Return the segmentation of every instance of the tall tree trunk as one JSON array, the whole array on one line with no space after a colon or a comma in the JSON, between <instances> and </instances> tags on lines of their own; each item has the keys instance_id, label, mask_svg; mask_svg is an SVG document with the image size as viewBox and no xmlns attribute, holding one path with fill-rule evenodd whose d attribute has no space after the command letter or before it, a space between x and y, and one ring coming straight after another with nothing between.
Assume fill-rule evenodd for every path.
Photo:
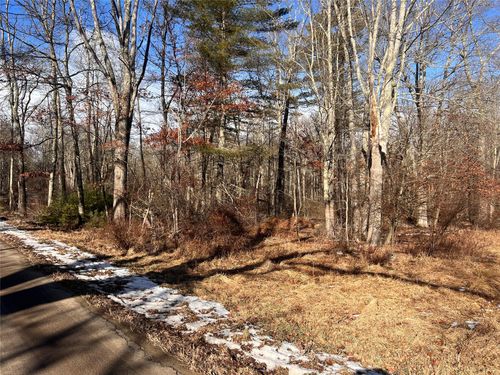
<instances>
[{"instance_id":1,"label":"tall tree trunk","mask_svg":"<svg viewBox=\"0 0 500 375\"><path fill-rule=\"evenodd\" d=\"M371 148L371 161L369 181L369 211L368 224L367 241L373 245L377 245L380 243L382 224L382 196L383 174L382 159L379 147L377 143L372 141Z\"/></svg>"},{"instance_id":2,"label":"tall tree trunk","mask_svg":"<svg viewBox=\"0 0 500 375\"><path fill-rule=\"evenodd\" d=\"M370 117L369 174L369 202L367 240L371 245L377 245L380 243L382 222L382 195L383 173L381 149L379 145L379 138L378 134L380 130L378 109L374 93L372 93L370 104Z\"/></svg>"},{"instance_id":3,"label":"tall tree trunk","mask_svg":"<svg viewBox=\"0 0 500 375\"><path fill-rule=\"evenodd\" d=\"M59 129L58 133L59 137L59 146L58 150L59 160L59 175L58 173L59 181L60 193L63 200L65 200L67 196L66 178L65 159L65 138L63 121L59 121ZM61 107L60 102L60 96L58 99L57 109L59 112ZM60 112L58 116L60 117Z\"/></svg>"},{"instance_id":4,"label":"tall tree trunk","mask_svg":"<svg viewBox=\"0 0 500 375\"><path fill-rule=\"evenodd\" d=\"M290 102L291 100L289 94L285 101L285 106L281 123L281 127L279 143L278 160L277 172L276 185L274 193L274 205L275 215L277 216L281 214L284 208L284 197L285 175L285 171L284 167L285 163L285 157L287 137L287 130L289 114Z\"/></svg>"},{"instance_id":5,"label":"tall tree trunk","mask_svg":"<svg viewBox=\"0 0 500 375\"><path fill-rule=\"evenodd\" d=\"M18 190L18 211L22 216L26 216L27 212L27 198L26 183L25 174L26 170L25 169L25 156L24 149L20 151L19 164Z\"/></svg>"},{"instance_id":6,"label":"tall tree trunk","mask_svg":"<svg viewBox=\"0 0 500 375\"><path fill-rule=\"evenodd\" d=\"M500 147L495 146L499 143L495 140L495 145L493 149L491 161L492 175L493 180L496 180L497 176L498 165L500 154L499 156ZM495 213L495 209L498 200L495 195L494 197L490 197L489 205L487 216L488 224L492 226L495 224L495 220L496 216ZM496 132L494 138L498 138L498 132ZM498 124L495 126L498 127Z\"/></svg>"},{"instance_id":7,"label":"tall tree trunk","mask_svg":"<svg viewBox=\"0 0 500 375\"><path fill-rule=\"evenodd\" d=\"M358 191L359 185L359 174L362 172L357 170L357 148L355 138L355 119L354 110L353 89L352 85L353 79L352 74L351 63L349 60L347 63L348 70L347 79L347 115L349 139L349 150L347 170L348 178L347 176L348 182L347 196L348 200L347 209L347 218L346 222L352 226L350 230L345 229L348 237L351 232L356 236L358 235L357 230L360 226L360 215Z\"/></svg>"},{"instance_id":8,"label":"tall tree trunk","mask_svg":"<svg viewBox=\"0 0 500 375\"><path fill-rule=\"evenodd\" d=\"M19 140L20 146L19 157L19 161L18 192L18 212L24 217L27 213L27 200L26 179L25 172L26 174L25 161L25 131L24 124L20 124L19 116L16 107L14 115L14 122L15 126L19 129Z\"/></svg>"},{"instance_id":9,"label":"tall tree trunk","mask_svg":"<svg viewBox=\"0 0 500 375\"><path fill-rule=\"evenodd\" d=\"M325 228L326 234L328 238L334 238L335 222L335 209L334 200L333 177L334 173L333 164L331 161L325 161L323 168L323 173L322 177L323 185L323 197L325 217Z\"/></svg>"},{"instance_id":10,"label":"tall tree trunk","mask_svg":"<svg viewBox=\"0 0 500 375\"><path fill-rule=\"evenodd\" d=\"M168 122L168 116L169 106L167 103L166 95L167 72L166 62L167 54L167 34L168 30L166 26L162 31L162 39L161 37L162 45L160 55L160 101L162 110L163 122L163 126L167 128Z\"/></svg>"},{"instance_id":11,"label":"tall tree trunk","mask_svg":"<svg viewBox=\"0 0 500 375\"><path fill-rule=\"evenodd\" d=\"M130 134L133 112L133 108L130 103L131 97L131 92L122 92L122 96L118 107L120 111L116 114L115 135L116 146L114 152L114 173L113 196L113 218L117 221L125 220L127 216L128 212L128 154L130 138Z\"/></svg>"},{"instance_id":12,"label":"tall tree trunk","mask_svg":"<svg viewBox=\"0 0 500 375\"><path fill-rule=\"evenodd\" d=\"M92 116L92 123L94 131L93 138L92 153L93 157L94 171L93 169L94 177L94 183L101 184L101 180L103 175L101 172L102 167L101 163L103 159L101 152L101 148L100 146L101 142L100 138L101 134L99 126L99 119L97 114L98 112L98 105L97 99L98 98L94 97L96 101L95 105L97 106L94 110Z\"/></svg>"},{"instance_id":13,"label":"tall tree trunk","mask_svg":"<svg viewBox=\"0 0 500 375\"><path fill-rule=\"evenodd\" d=\"M114 220L124 220L127 216L128 205L127 198L127 180L128 150L128 137L125 130L128 120L126 119L122 119L117 123L118 131L116 137L117 146L114 152L114 173L113 206L113 214Z\"/></svg>"},{"instance_id":14,"label":"tall tree trunk","mask_svg":"<svg viewBox=\"0 0 500 375\"><path fill-rule=\"evenodd\" d=\"M140 100L138 96L137 101L137 124L139 131L139 150L141 165L142 176L143 182L145 182L147 178L146 173L146 166L144 154L143 143L143 133L142 118L140 106ZM179 132L179 135L181 135L181 132Z\"/></svg>"},{"instance_id":15,"label":"tall tree trunk","mask_svg":"<svg viewBox=\"0 0 500 375\"><path fill-rule=\"evenodd\" d=\"M54 116L51 116L52 132L51 153L51 161L49 177L48 186L47 206L52 205L55 188L56 176L57 171L58 151L60 120L58 106L58 95L57 82L55 82L53 86L51 109ZM57 71L53 70L52 74L57 74Z\"/></svg>"},{"instance_id":16,"label":"tall tree trunk","mask_svg":"<svg viewBox=\"0 0 500 375\"><path fill-rule=\"evenodd\" d=\"M77 192L78 203L78 207L79 223L82 223L85 216L84 185L83 187L83 174L81 164L81 159L79 141L79 130L76 121L74 108L72 87L67 85L66 90L66 103L70 125L70 128L73 140L73 159L75 171L75 176Z\"/></svg>"},{"instance_id":17,"label":"tall tree trunk","mask_svg":"<svg viewBox=\"0 0 500 375\"><path fill-rule=\"evenodd\" d=\"M96 150L93 146L92 133L93 113L92 108L93 95L90 89L91 84L90 75L90 70L86 74L85 86L86 104L86 127L87 155L88 159L87 180L93 184L97 184L97 177L96 179L98 169L96 160L95 155ZM94 131L94 139L98 136ZM90 63L89 55L87 58Z\"/></svg>"},{"instance_id":18,"label":"tall tree trunk","mask_svg":"<svg viewBox=\"0 0 500 375\"><path fill-rule=\"evenodd\" d=\"M418 227L426 228L429 226L428 221L428 216L427 195L424 187L419 185L417 188L417 198L416 221Z\"/></svg>"},{"instance_id":19,"label":"tall tree trunk","mask_svg":"<svg viewBox=\"0 0 500 375\"><path fill-rule=\"evenodd\" d=\"M421 66L420 62L416 62L415 67L415 103L417 111L418 131L418 139L415 172L417 179L420 174L419 172L422 161L424 145L424 127L423 96L422 94L425 76L425 66ZM417 226L427 228L428 226L427 201L427 193L425 189L425 184L418 180L417 185L417 199L416 218Z\"/></svg>"},{"instance_id":20,"label":"tall tree trunk","mask_svg":"<svg viewBox=\"0 0 500 375\"><path fill-rule=\"evenodd\" d=\"M19 100L20 96L18 83L15 76L10 82L10 92L9 99L11 114L11 118L12 128L17 130L19 139L19 148L18 171L18 179L17 183L18 187L18 201L17 208L19 213L23 216L25 216L27 212L27 198L25 174L26 171L25 166L25 130L24 123L21 123L19 113Z\"/></svg>"},{"instance_id":21,"label":"tall tree trunk","mask_svg":"<svg viewBox=\"0 0 500 375\"><path fill-rule=\"evenodd\" d=\"M224 154L225 140L225 120L226 116L225 116L224 109L221 117L219 131L218 142L219 154L217 158L216 183L216 199L219 204L223 201L224 189L224 174L225 158Z\"/></svg>"},{"instance_id":22,"label":"tall tree trunk","mask_svg":"<svg viewBox=\"0 0 500 375\"><path fill-rule=\"evenodd\" d=\"M13 211L15 207L15 198L14 185L15 165L14 150L10 151L9 166L9 211ZM11 123L11 143L14 144L14 129Z\"/></svg>"},{"instance_id":23,"label":"tall tree trunk","mask_svg":"<svg viewBox=\"0 0 500 375\"><path fill-rule=\"evenodd\" d=\"M333 63L336 62L338 67L338 59L334 60L334 50L337 46L332 37L333 18L332 17L333 13L332 0L328 0L326 4L327 16L326 39L327 58L326 65L326 72L327 90L324 101L327 113L326 124L326 129L323 130L322 140L323 146L323 193L325 216L325 227L327 237L334 238L335 234L335 228L336 214L335 210L334 161L335 153L336 127L336 104L337 88L339 83L338 78L335 74Z\"/></svg>"}]
</instances>

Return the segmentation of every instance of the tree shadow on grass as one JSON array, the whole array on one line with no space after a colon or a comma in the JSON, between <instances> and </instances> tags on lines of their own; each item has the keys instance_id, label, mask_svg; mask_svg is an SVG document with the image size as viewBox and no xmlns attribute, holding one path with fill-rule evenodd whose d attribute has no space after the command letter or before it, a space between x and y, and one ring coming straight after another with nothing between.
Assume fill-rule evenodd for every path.
<instances>
[{"instance_id":1,"label":"tree shadow on grass","mask_svg":"<svg viewBox=\"0 0 500 375\"><path fill-rule=\"evenodd\" d=\"M148 272L143 275L155 281L174 284L182 284L183 287L188 287L195 282L198 282L218 274L231 275L246 273L253 271L264 265L266 262L270 261L274 263L278 263L296 258L319 253L329 253L330 251L322 249L323 250L314 250L306 252L294 252L260 260L256 262L233 268L216 268L202 273L194 272L193 268L201 263L210 261L220 256L204 257L190 260L177 266L170 267L159 271L152 271Z\"/></svg>"},{"instance_id":2,"label":"tree shadow on grass","mask_svg":"<svg viewBox=\"0 0 500 375\"><path fill-rule=\"evenodd\" d=\"M287 263L287 266L290 266L298 271L305 272L297 267L307 267L311 268L311 271L318 275L318 270L324 274L331 273L335 273L341 275L361 275L386 278L402 282L404 283L428 287L435 289L443 288L457 292L471 295L490 300L496 298L489 294L479 291L461 288L456 286L443 284L417 279L413 279L389 273L358 270L349 270L301 260L300 262L296 261Z\"/></svg>"},{"instance_id":3,"label":"tree shadow on grass","mask_svg":"<svg viewBox=\"0 0 500 375\"><path fill-rule=\"evenodd\" d=\"M371 369L357 370L355 373L355 375L390 375L390 373L382 369L376 368Z\"/></svg>"},{"instance_id":4,"label":"tree shadow on grass","mask_svg":"<svg viewBox=\"0 0 500 375\"><path fill-rule=\"evenodd\" d=\"M306 256L320 253L331 254L335 251L322 249L303 252L293 252L273 257L268 257L252 263L230 268L217 268L202 272L198 272L192 269L201 263L209 261L217 257L197 258L173 267L170 267L160 271L152 271L148 272L144 275L156 281L178 285L187 290L192 290L195 283L219 274L230 275L244 274L248 276L256 277L281 270L280 267L260 272L255 272L267 262L278 264L285 262L284 266L288 269L292 268L296 271L304 273L304 272L318 276L330 273L353 276L360 275L385 278L399 281L404 283L428 287L435 289L442 288L483 298L489 300L495 299L495 296L480 291L468 289L451 285L441 284L423 280L410 278L385 272L364 271L360 269L347 270L342 268L312 262L302 259ZM310 268L310 271L304 270L304 268Z\"/></svg>"}]
</instances>

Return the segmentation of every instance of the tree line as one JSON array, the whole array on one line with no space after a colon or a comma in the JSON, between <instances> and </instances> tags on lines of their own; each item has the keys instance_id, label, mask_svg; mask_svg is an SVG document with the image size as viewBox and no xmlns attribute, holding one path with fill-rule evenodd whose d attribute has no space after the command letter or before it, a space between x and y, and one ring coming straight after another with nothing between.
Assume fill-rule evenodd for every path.
<instances>
[{"instance_id":1,"label":"tree line","mask_svg":"<svg viewBox=\"0 0 500 375\"><path fill-rule=\"evenodd\" d=\"M92 204L86 201L87 191L112 197L104 212L114 221L141 220L144 225L160 227L174 236L194 218L218 206L229 207L252 221L271 216L307 216L323 221L325 236L345 240L361 240L373 245L392 242L399 227L409 224L438 231L459 220L485 226L497 225L499 186L497 174L499 157L498 16L491 0L116 0L5 0L0 17L0 94L3 104L0 113L0 192L7 209L26 215L29 208L50 207L73 196L79 226L92 216Z\"/></svg>"}]
</instances>

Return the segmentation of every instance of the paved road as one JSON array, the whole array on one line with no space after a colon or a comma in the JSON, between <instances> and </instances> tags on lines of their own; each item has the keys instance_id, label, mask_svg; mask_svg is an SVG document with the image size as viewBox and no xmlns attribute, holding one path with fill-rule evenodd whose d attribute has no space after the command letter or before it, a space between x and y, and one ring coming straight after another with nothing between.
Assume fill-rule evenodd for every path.
<instances>
[{"instance_id":1,"label":"paved road","mask_svg":"<svg viewBox=\"0 0 500 375\"><path fill-rule=\"evenodd\" d=\"M167 359L159 354L147 354L112 324L86 309L81 298L74 295L62 287L49 276L45 276L31 267L15 249L0 241L0 305L1 309L0 322L0 375L47 374L75 375L80 374L159 374L168 375L185 373L184 369L176 372Z\"/></svg>"}]
</instances>

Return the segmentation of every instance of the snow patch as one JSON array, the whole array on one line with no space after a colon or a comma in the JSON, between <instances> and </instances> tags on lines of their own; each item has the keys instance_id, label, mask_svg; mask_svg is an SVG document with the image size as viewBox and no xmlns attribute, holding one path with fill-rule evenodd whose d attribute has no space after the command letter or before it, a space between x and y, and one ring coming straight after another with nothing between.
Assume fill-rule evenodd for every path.
<instances>
[{"instance_id":1,"label":"snow patch","mask_svg":"<svg viewBox=\"0 0 500 375\"><path fill-rule=\"evenodd\" d=\"M466 321L465 322L465 323L468 329L473 330L474 330L479 323L478 321L468 320Z\"/></svg>"}]
</instances>

